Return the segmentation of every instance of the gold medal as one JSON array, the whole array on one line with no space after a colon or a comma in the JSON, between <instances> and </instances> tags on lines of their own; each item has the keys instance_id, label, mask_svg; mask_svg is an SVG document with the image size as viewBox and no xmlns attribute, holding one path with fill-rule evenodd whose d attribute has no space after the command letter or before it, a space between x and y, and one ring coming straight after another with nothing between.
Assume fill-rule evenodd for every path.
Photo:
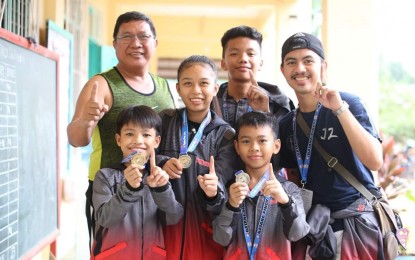
<instances>
[{"instance_id":1,"label":"gold medal","mask_svg":"<svg viewBox=\"0 0 415 260\"><path fill-rule=\"evenodd\" d=\"M133 164L141 165L142 166L146 163L147 159L145 155L141 153L138 153L136 154L132 157L131 162Z\"/></svg>"},{"instance_id":2,"label":"gold medal","mask_svg":"<svg viewBox=\"0 0 415 260\"><path fill-rule=\"evenodd\" d=\"M235 174L235 181L238 182L246 183L248 186L250 181L250 176L246 173L241 170L236 173Z\"/></svg>"},{"instance_id":3,"label":"gold medal","mask_svg":"<svg viewBox=\"0 0 415 260\"><path fill-rule=\"evenodd\" d=\"M181 163L183 168L189 168L192 162L191 157L189 155L185 154L184 155L180 155L179 158L180 163Z\"/></svg>"}]
</instances>

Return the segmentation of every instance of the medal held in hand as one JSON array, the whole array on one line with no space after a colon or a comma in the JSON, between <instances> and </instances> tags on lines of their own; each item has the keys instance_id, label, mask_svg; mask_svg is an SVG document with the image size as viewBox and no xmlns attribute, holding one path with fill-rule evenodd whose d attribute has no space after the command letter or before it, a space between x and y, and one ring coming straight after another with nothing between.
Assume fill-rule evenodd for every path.
<instances>
[{"instance_id":1,"label":"medal held in hand","mask_svg":"<svg viewBox=\"0 0 415 260\"><path fill-rule=\"evenodd\" d=\"M248 186L250 181L250 176L246 173L243 171L241 170L235 173L235 181L238 182L242 182L247 184Z\"/></svg>"},{"instance_id":2,"label":"medal held in hand","mask_svg":"<svg viewBox=\"0 0 415 260\"><path fill-rule=\"evenodd\" d=\"M146 161L146 156L144 154L140 153L136 153L131 159L131 163L134 164L141 165L139 166L144 166L144 164L145 164L147 160Z\"/></svg>"},{"instance_id":3,"label":"medal held in hand","mask_svg":"<svg viewBox=\"0 0 415 260\"><path fill-rule=\"evenodd\" d=\"M182 165L183 168L189 168L192 162L191 158L188 154L184 154L179 156L179 160Z\"/></svg>"},{"instance_id":4,"label":"medal held in hand","mask_svg":"<svg viewBox=\"0 0 415 260\"><path fill-rule=\"evenodd\" d=\"M133 164L137 164L141 166L144 166L147 161L147 159L145 155L141 153L138 153L138 151L134 151L122 160L121 163L125 163L130 162Z\"/></svg>"}]
</instances>

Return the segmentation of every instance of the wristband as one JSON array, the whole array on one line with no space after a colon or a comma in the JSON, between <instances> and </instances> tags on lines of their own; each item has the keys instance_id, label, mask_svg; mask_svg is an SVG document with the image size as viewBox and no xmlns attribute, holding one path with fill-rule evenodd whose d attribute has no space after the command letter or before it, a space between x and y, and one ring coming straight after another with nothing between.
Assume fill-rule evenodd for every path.
<instances>
[{"instance_id":1,"label":"wristband","mask_svg":"<svg viewBox=\"0 0 415 260\"><path fill-rule=\"evenodd\" d=\"M338 116L342 114L343 112L349 108L349 106L347 102L343 101L343 103L341 107L337 110L336 111L332 111L334 115Z\"/></svg>"}]
</instances>

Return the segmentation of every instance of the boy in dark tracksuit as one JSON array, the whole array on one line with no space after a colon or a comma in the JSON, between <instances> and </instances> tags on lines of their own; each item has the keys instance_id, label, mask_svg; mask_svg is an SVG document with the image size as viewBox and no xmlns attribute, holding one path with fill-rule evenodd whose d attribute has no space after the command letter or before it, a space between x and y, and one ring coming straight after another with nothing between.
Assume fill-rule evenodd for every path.
<instances>
[{"instance_id":1,"label":"boy in dark tracksuit","mask_svg":"<svg viewBox=\"0 0 415 260\"><path fill-rule=\"evenodd\" d=\"M215 214L218 214L224 201L225 192L220 180L228 167L228 163L236 158L235 154L227 152L232 149L234 130L214 112L210 109L212 100L215 96L218 88L217 81L217 74L215 64L205 56L191 56L182 62L178 70L178 81L176 88L186 107L178 110L166 110L161 113L163 129L162 134L163 141L160 146L159 153L164 156L159 163L170 176L170 181L177 199L183 206L185 212L182 220L176 225L166 227L165 237L168 259L195 259L199 260L206 259L212 260L221 259L223 252L223 247L213 241L211 222Z\"/></svg>"},{"instance_id":2,"label":"boy in dark tracksuit","mask_svg":"<svg viewBox=\"0 0 415 260\"><path fill-rule=\"evenodd\" d=\"M294 104L281 90L278 86L262 82L256 82L257 72L261 70L263 62L262 55L262 43L263 37L261 33L252 27L242 25L231 28L225 32L221 39L222 51L222 58L221 65L223 70L227 72L228 78L228 82L222 83L217 94L224 120L234 127L237 119L245 113L251 111L259 111L272 113L277 120L289 112L294 109Z\"/></svg>"},{"instance_id":3,"label":"boy in dark tracksuit","mask_svg":"<svg viewBox=\"0 0 415 260\"><path fill-rule=\"evenodd\" d=\"M263 63L262 54L262 44L263 36L259 31L252 27L242 25L231 28L224 33L221 39L222 51L222 57L221 66L223 70L227 72L228 81L220 85L217 96L220 106L223 119L233 127L238 119L245 113L252 111L258 111L270 113L278 120L295 108L293 103L290 99L278 86L263 82L256 81L258 71L260 71ZM273 156L272 162L275 168L279 166L279 154Z\"/></svg>"},{"instance_id":4,"label":"boy in dark tracksuit","mask_svg":"<svg viewBox=\"0 0 415 260\"><path fill-rule=\"evenodd\" d=\"M309 231L309 226L306 221L300 187L275 174L271 162L271 156L278 153L280 146L280 141L278 137L278 124L272 115L259 112L248 112L238 119L235 126L236 132L235 148L243 163L242 171L235 173L235 181L229 186L229 200L223 207L221 213L213 222L214 233L214 240L227 248L223 259L273 259L291 259L291 241L297 241L306 235Z\"/></svg>"},{"instance_id":5,"label":"boy in dark tracksuit","mask_svg":"<svg viewBox=\"0 0 415 260\"><path fill-rule=\"evenodd\" d=\"M104 168L98 171L93 186L93 203L95 210L96 226L93 246L90 259L149 259L156 260L166 259L166 253L163 234L163 225L176 224L183 215L183 208L176 200L170 184L167 173L156 166L154 149L158 147L160 141L161 119L157 113L149 107L145 106L128 107L120 113L117 120L117 128L116 141L126 158L120 164L110 168ZM130 160L129 154L138 153L140 155ZM141 160L135 160L141 156Z\"/></svg>"}]
</instances>

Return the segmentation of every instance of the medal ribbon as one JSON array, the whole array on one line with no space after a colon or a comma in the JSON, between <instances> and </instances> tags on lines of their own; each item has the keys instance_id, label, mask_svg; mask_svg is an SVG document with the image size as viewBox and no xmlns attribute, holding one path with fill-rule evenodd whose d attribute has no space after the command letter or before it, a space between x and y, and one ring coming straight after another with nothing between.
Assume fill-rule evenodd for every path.
<instances>
[{"instance_id":1,"label":"medal ribbon","mask_svg":"<svg viewBox=\"0 0 415 260\"><path fill-rule=\"evenodd\" d=\"M188 147L188 128L187 113L186 109L184 109L182 117L182 124L180 148L180 155L188 154L186 153L188 152L192 152L200 141L202 137L204 129L210 122L211 120L211 114L210 110L202 122L192 141Z\"/></svg>"},{"instance_id":2,"label":"medal ribbon","mask_svg":"<svg viewBox=\"0 0 415 260\"><path fill-rule=\"evenodd\" d=\"M227 90L226 88L222 97L222 101L223 115L225 121L228 122L229 122L228 106L228 104L226 100L227 94ZM251 112L253 111L252 109L248 104L247 112ZM234 123L236 120L237 110L235 110Z\"/></svg>"},{"instance_id":3,"label":"medal ribbon","mask_svg":"<svg viewBox=\"0 0 415 260\"><path fill-rule=\"evenodd\" d=\"M267 181L270 179L269 172L268 170L267 172L265 172L261 178L254 187L249 193L248 195L250 198L254 198L258 193L265 183Z\"/></svg>"},{"instance_id":4,"label":"medal ribbon","mask_svg":"<svg viewBox=\"0 0 415 260\"><path fill-rule=\"evenodd\" d=\"M261 235L263 230L266 218L267 211L269 207L270 199L270 197L265 197L264 202L261 213L257 228L256 227L256 232L253 245L252 242L249 232L248 222L245 201L243 201L241 205L242 221L244 232L245 241L247 246L247 248L250 258L250 260L254 260L257 249L261 239Z\"/></svg>"},{"instance_id":5,"label":"medal ribbon","mask_svg":"<svg viewBox=\"0 0 415 260\"><path fill-rule=\"evenodd\" d=\"M321 104L319 103L318 102L316 110L314 114L313 120L310 132L309 140L308 141L306 153L304 161L302 159L298 143L296 127L296 120L298 109L298 107L295 111L293 117L293 132L294 134L293 138L296 157L299 168L299 169L301 176L301 182L304 189L304 186L307 181L307 176L311 159L312 146L314 137L314 134L316 126L319 113L321 108Z\"/></svg>"},{"instance_id":6,"label":"medal ribbon","mask_svg":"<svg viewBox=\"0 0 415 260\"><path fill-rule=\"evenodd\" d=\"M136 154L137 154L138 150L133 151L130 155L129 153L129 155L122 159L121 163L125 163L131 161L132 157Z\"/></svg>"}]
</instances>

